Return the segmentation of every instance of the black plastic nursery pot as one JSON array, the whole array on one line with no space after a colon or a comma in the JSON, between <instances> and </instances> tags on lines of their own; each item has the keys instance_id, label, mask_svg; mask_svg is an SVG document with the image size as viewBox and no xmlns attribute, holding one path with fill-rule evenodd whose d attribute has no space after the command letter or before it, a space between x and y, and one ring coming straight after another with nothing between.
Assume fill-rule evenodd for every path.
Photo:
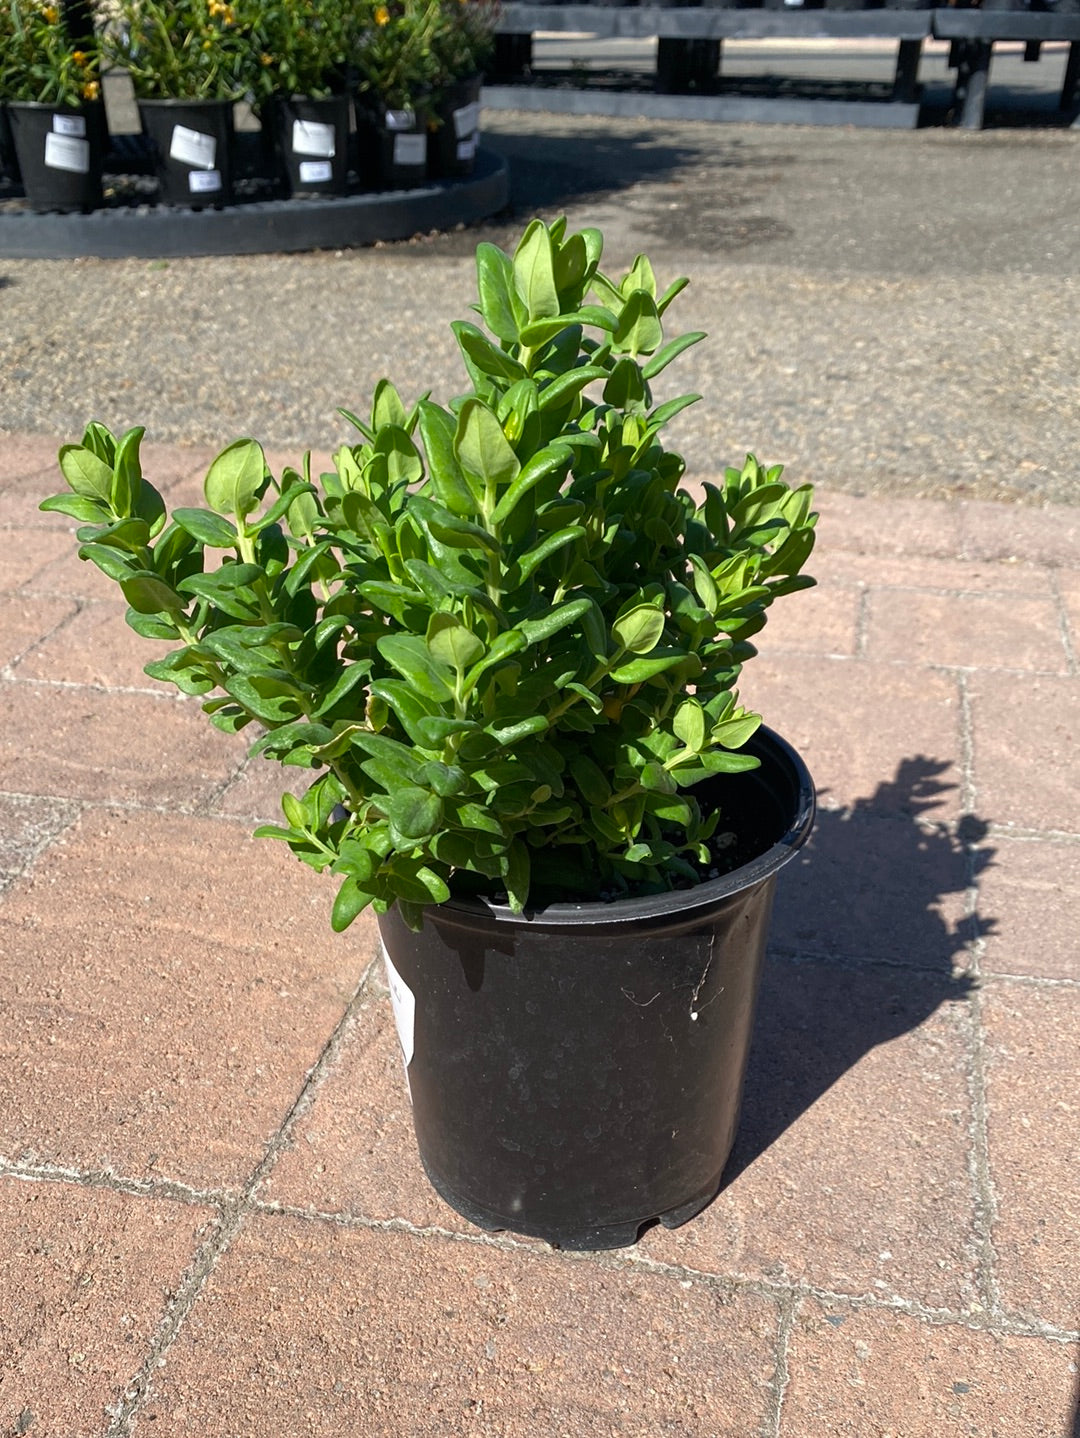
<instances>
[{"instance_id":1,"label":"black plastic nursery pot","mask_svg":"<svg viewBox=\"0 0 1080 1438\"><path fill-rule=\"evenodd\" d=\"M16 183L21 182L21 176L15 151L14 142L6 106L0 103L0 178L6 178Z\"/></svg>"},{"instance_id":2,"label":"black plastic nursery pot","mask_svg":"<svg viewBox=\"0 0 1080 1438\"><path fill-rule=\"evenodd\" d=\"M233 203L234 106L229 100L143 99L138 102L143 129L152 144L160 201L173 206L200 209L224 206Z\"/></svg>"},{"instance_id":3,"label":"black plastic nursery pot","mask_svg":"<svg viewBox=\"0 0 1080 1438\"><path fill-rule=\"evenodd\" d=\"M427 156L429 176L436 179L465 177L473 173L479 137L481 79L479 75L459 81L446 91L432 113L433 128L429 130Z\"/></svg>"},{"instance_id":4,"label":"black plastic nursery pot","mask_svg":"<svg viewBox=\"0 0 1080 1438\"><path fill-rule=\"evenodd\" d=\"M356 104L357 137L360 173L366 185L374 189L414 188L423 185L427 178L428 133L426 116L423 110L385 107L366 96L358 96Z\"/></svg>"},{"instance_id":5,"label":"black plastic nursery pot","mask_svg":"<svg viewBox=\"0 0 1080 1438\"><path fill-rule=\"evenodd\" d=\"M278 97L268 107L281 169L285 177L289 194L297 196L341 195L347 193L351 101L346 94L319 99Z\"/></svg>"},{"instance_id":6,"label":"black plastic nursery pot","mask_svg":"<svg viewBox=\"0 0 1080 1438\"><path fill-rule=\"evenodd\" d=\"M763 728L746 747L762 761L757 771L723 776L698 793L722 805L722 825L752 838L753 857L739 869L686 890L604 903L556 904L518 916L501 907L464 898L428 908L421 932L411 931L394 908L379 920L421 1159L432 1185L453 1208L476 1225L534 1236L566 1249L597 1249L629 1246L652 1219L674 1228L691 1219L715 1198L735 1136L776 877L809 835L814 813L814 787L803 761L779 736Z\"/></svg>"},{"instance_id":7,"label":"black plastic nursery pot","mask_svg":"<svg viewBox=\"0 0 1080 1438\"><path fill-rule=\"evenodd\" d=\"M104 105L98 100L76 107L25 102L8 102L7 111L16 156L28 202L34 211L90 212L103 204L102 175L108 139Z\"/></svg>"}]
</instances>

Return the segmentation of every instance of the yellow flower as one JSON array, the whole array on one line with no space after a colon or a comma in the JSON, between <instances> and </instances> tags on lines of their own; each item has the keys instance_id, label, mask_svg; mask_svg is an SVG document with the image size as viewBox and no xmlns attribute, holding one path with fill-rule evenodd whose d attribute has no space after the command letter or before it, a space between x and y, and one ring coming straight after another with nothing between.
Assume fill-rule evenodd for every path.
<instances>
[{"instance_id":1,"label":"yellow flower","mask_svg":"<svg viewBox=\"0 0 1080 1438\"><path fill-rule=\"evenodd\" d=\"M59 12L57 7L52 5L48 5L43 8L41 13L48 24L57 24L59 20Z\"/></svg>"},{"instance_id":2,"label":"yellow flower","mask_svg":"<svg viewBox=\"0 0 1080 1438\"><path fill-rule=\"evenodd\" d=\"M98 81L94 80L84 84L83 89L83 98L88 101L95 101L99 98L100 90L100 86Z\"/></svg>"},{"instance_id":3,"label":"yellow flower","mask_svg":"<svg viewBox=\"0 0 1080 1438\"><path fill-rule=\"evenodd\" d=\"M390 15L389 11L385 5L377 5L374 11L374 20L376 25L381 27L387 25L390 20Z\"/></svg>"},{"instance_id":4,"label":"yellow flower","mask_svg":"<svg viewBox=\"0 0 1080 1438\"><path fill-rule=\"evenodd\" d=\"M260 64L264 67L268 67L273 64L273 57L264 51L260 56Z\"/></svg>"},{"instance_id":5,"label":"yellow flower","mask_svg":"<svg viewBox=\"0 0 1080 1438\"><path fill-rule=\"evenodd\" d=\"M75 64L81 68L86 68L88 56L80 50L75 50L71 56Z\"/></svg>"}]
</instances>

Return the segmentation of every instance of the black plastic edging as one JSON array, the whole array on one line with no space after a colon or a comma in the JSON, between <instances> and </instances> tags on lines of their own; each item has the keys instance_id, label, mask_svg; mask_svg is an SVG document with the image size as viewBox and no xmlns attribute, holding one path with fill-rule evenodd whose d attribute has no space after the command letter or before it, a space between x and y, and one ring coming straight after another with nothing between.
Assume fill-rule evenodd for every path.
<instances>
[{"instance_id":1,"label":"black plastic edging","mask_svg":"<svg viewBox=\"0 0 1080 1438\"><path fill-rule=\"evenodd\" d=\"M480 221L507 206L510 182L506 160L483 147L477 153L474 175L466 179L434 183L413 190L358 194L339 198L274 200L238 204L219 210L194 211L154 205L97 210L89 214L39 214L28 211L0 213L0 257L9 259L94 257L99 258L173 258L190 256L231 255L360 247Z\"/></svg>"}]
</instances>

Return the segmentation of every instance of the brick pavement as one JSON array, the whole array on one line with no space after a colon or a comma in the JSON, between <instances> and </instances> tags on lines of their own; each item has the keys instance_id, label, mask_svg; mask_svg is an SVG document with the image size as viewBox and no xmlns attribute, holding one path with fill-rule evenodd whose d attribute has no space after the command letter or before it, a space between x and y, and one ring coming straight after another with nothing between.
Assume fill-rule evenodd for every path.
<instances>
[{"instance_id":1,"label":"brick pavement","mask_svg":"<svg viewBox=\"0 0 1080 1438\"><path fill-rule=\"evenodd\" d=\"M562 1255L537 1242L481 1234L446 1208L421 1178L371 924L331 935L328 887L276 846L249 839L252 819L276 816L276 776L140 671L152 648L129 632L109 587L75 556L69 522L34 509L53 483L54 441L0 437L0 1434L58 1438L156 1434L160 1438L292 1438L296 1435L710 1438L1072 1438L1077 1390L1080 1082L1080 764L1080 510L823 496L818 588L779 607L743 691L804 752L822 792L815 839L782 880L740 1135L724 1192L698 1220L612 1255ZM148 470L166 494L191 491L205 453L159 448Z\"/></svg>"}]
</instances>

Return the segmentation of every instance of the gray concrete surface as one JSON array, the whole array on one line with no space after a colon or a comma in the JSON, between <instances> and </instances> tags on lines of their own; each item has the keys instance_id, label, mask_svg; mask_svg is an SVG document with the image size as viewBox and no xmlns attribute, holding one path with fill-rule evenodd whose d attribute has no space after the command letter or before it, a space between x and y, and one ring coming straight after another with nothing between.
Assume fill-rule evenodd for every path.
<instances>
[{"instance_id":1,"label":"gray concrete surface","mask_svg":"<svg viewBox=\"0 0 1080 1438\"><path fill-rule=\"evenodd\" d=\"M788 465L791 475L853 492L1070 502L1077 500L1080 255L1080 132L1048 129L906 133L569 119L501 113L485 117L486 141L508 156L512 169L511 213L476 230L350 253L181 261L0 262L0 429L74 435L91 415L118 427L144 422L153 439L217 444L249 432L278 447L332 449L347 433L334 408L364 406L378 377L388 372L408 395L428 388L447 398L462 382L447 323L466 314L473 297L472 251L479 238L510 244L533 212L604 228L612 270L645 250L663 277L689 273L693 286L671 313L673 327L707 329L711 337L664 376L663 391L698 389L706 399L681 419L673 435L698 475L738 459L748 449Z\"/></svg>"}]
</instances>

